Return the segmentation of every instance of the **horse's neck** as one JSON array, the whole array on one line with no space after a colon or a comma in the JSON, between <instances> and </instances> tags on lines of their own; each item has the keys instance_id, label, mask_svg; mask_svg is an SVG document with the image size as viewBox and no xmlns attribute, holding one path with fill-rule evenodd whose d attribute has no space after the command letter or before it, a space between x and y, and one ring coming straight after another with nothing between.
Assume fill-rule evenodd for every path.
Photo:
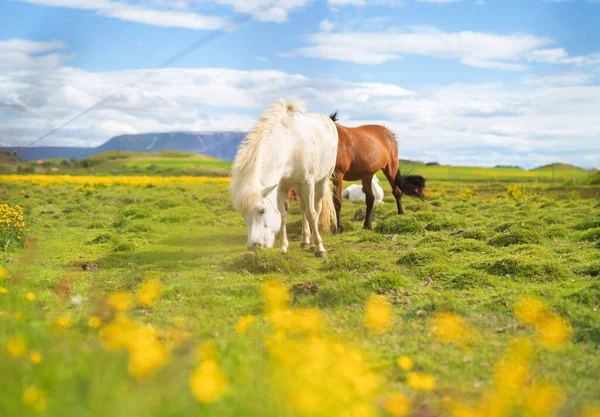
<instances>
[{"instance_id":1,"label":"horse's neck","mask_svg":"<svg viewBox=\"0 0 600 417\"><path fill-rule=\"evenodd\" d=\"M259 153L255 170L255 179L262 187L268 187L279 183L284 173L291 151L288 146L276 137L271 137L264 141L264 145Z\"/></svg>"}]
</instances>

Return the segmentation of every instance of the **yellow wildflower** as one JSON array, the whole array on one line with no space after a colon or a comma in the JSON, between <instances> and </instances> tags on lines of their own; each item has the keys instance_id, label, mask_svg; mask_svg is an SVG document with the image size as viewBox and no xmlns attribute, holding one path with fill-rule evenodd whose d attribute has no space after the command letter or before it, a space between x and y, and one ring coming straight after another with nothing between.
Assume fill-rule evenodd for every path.
<instances>
[{"instance_id":1,"label":"yellow wildflower","mask_svg":"<svg viewBox=\"0 0 600 417\"><path fill-rule=\"evenodd\" d=\"M132 305L132 301L131 297L128 293L124 292L117 292L112 294L109 298L109 303L114 310L122 312L130 309Z\"/></svg>"},{"instance_id":2,"label":"yellow wildflower","mask_svg":"<svg viewBox=\"0 0 600 417\"><path fill-rule=\"evenodd\" d=\"M5 279L7 277L8 273L6 269L2 267L0 267L0 279Z\"/></svg>"},{"instance_id":3,"label":"yellow wildflower","mask_svg":"<svg viewBox=\"0 0 600 417\"><path fill-rule=\"evenodd\" d=\"M46 399L44 393L39 389L35 387L31 386L26 388L23 392L22 400L24 404L36 411L41 412L46 409Z\"/></svg>"},{"instance_id":4,"label":"yellow wildflower","mask_svg":"<svg viewBox=\"0 0 600 417\"><path fill-rule=\"evenodd\" d=\"M442 341L455 344L461 346L465 346L472 337L474 332L464 318L456 314L447 312L436 314L432 321L432 329L436 337Z\"/></svg>"},{"instance_id":5,"label":"yellow wildflower","mask_svg":"<svg viewBox=\"0 0 600 417\"><path fill-rule=\"evenodd\" d=\"M412 359L409 356L403 355L396 360L397 365L403 370L405 371L409 371L413 368L414 364Z\"/></svg>"},{"instance_id":6,"label":"yellow wildflower","mask_svg":"<svg viewBox=\"0 0 600 417\"><path fill-rule=\"evenodd\" d=\"M18 334L8 339L8 340L5 344L5 348L7 352L11 357L15 358L19 358L25 355L27 350L27 344L23 336Z\"/></svg>"},{"instance_id":7,"label":"yellow wildflower","mask_svg":"<svg viewBox=\"0 0 600 417\"><path fill-rule=\"evenodd\" d=\"M136 328L136 325L126 317L118 316L115 320L101 328L100 333L100 338L104 348L110 350L122 349L128 347L131 339Z\"/></svg>"},{"instance_id":8,"label":"yellow wildflower","mask_svg":"<svg viewBox=\"0 0 600 417\"><path fill-rule=\"evenodd\" d=\"M364 318L365 326L370 330L376 333L382 333L390 329L392 320L392 311L390 303L382 296L378 295L373 295L369 297L366 305Z\"/></svg>"},{"instance_id":9,"label":"yellow wildflower","mask_svg":"<svg viewBox=\"0 0 600 417\"><path fill-rule=\"evenodd\" d=\"M546 417L552 415L561 408L565 401L565 395L562 389L548 384L543 384L539 385L534 385L527 389L525 393L525 397L523 401L523 409L526 415L532 417Z\"/></svg>"},{"instance_id":10,"label":"yellow wildflower","mask_svg":"<svg viewBox=\"0 0 600 417\"><path fill-rule=\"evenodd\" d=\"M65 328L69 328L71 325L71 320L69 317L65 316L61 316L56 320L56 324L61 327Z\"/></svg>"},{"instance_id":11,"label":"yellow wildflower","mask_svg":"<svg viewBox=\"0 0 600 417\"><path fill-rule=\"evenodd\" d=\"M0 310L0 317L4 317L7 316L8 313L6 311L2 310Z\"/></svg>"},{"instance_id":12,"label":"yellow wildflower","mask_svg":"<svg viewBox=\"0 0 600 417\"><path fill-rule=\"evenodd\" d=\"M36 298L35 294L32 292L28 292L26 295L26 299L31 302L35 300Z\"/></svg>"},{"instance_id":13,"label":"yellow wildflower","mask_svg":"<svg viewBox=\"0 0 600 417\"><path fill-rule=\"evenodd\" d=\"M518 319L523 323L529 325L535 325L542 321L545 317L548 312L546 305L538 299L530 297L526 297L517 302L515 306L515 313Z\"/></svg>"},{"instance_id":14,"label":"yellow wildflower","mask_svg":"<svg viewBox=\"0 0 600 417\"><path fill-rule=\"evenodd\" d=\"M179 316L174 319L174 323L175 327L176 327L180 329L185 327L185 320L184 318Z\"/></svg>"},{"instance_id":15,"label":"yellow wildflower","mask_svg":"<svg viewBox=\"0 0 600 417\"><path fill-rule=\"evenodd\" d=\"M158 300L160 291L161 285L160 279L152 279L147 281L140 286L138 292L138 299L141 305L145 307L151 306Z\"/></svg>"},{"instance_id":16,"label":"yellow wildflower","mask_svg":"<svg viewBox=\"0 0 600 417\"><path fill-rule=\"evenodd\" d=\"M542 344L551 349L556 349L568 342L570 338L571 332L570 326L568 324L565 320L558 316L553 314L537 325L537 334Z\"/></svg>"},{"instance_id":17,"label":"yellow wildflower","mask_svg":"<svg viewBox=\"0 0 600 417\"><path fill-rule=\"evenodd\" d=\"M583 408L581 413L581 417L600 417L600 406L598 406L588 405Z\"/></svg>"},{"instance_id":18,"label":"yellow wildflower","mask_svg":"<svg viewBox=\"0 0 600 417\"><path fill-rule=\"evenodd\" d=\"M410 410L410 403L408 399L405 395L399 393L395 393L388 396L384 399L383 407L386 412L391 416L396 417L403 417L409 414Z\"/></svg>"},{"instance_id":19,"label":"yellow wildflower","mask_svg":"<svg viewBox=\"0 0 600 417\"><path fill-rule=\"evenodd\" d=\"M266 310L269 311L285 308L290 299L290 296L286 287L277 280L272 280L262 285L262 294L266 302Z\"/></svg>"},{"instance_id":20,"label":"yellow wildflower","mask_svg":"<svg viewBox=\"0 0 600 417\"><path fill-rule=\"evenodd\" d=\"M133 341L129 350L129 361L128 370L130 375L136 378L140 378L146 375L156 368L163 366L168 358L168 353L165 347L154 337L143 337Z\"/></svg>"},{"instance_id":21,"label":"yellow wildflower","mask_svg":"<svg viewBox=\"0 0 600 417\"><path fill-rule=\"evenodd\" d=\"M407 378L407 382L410 387L416 390L422 390L427 391L435 389L435 379L431 375L427 374L422 374L413 372L413 373L408 374Z\"/></svg>"},{"instance_id":22,"label":"yellow wildflower","mask_svg":"<svg viewBox=\"0 0 600 417\"><path fill-rule=\"evenodd\" d=\"M228 381L226 376L221 370L215 359L209 359L200 363L200 364L193 373L190 378L189 383L193 394L198 401L204 403L212 403L221 398L225 391Z\"/></svg>"},{"instance_id":23,"label":"yellow wildflower","mask_svg":"<svg viewBox=\"0 0 600 417\"><path fill-rule=\"evenodd\" d=\"M0 294L8 294L9 292L9 290L8 289L4 287L0 287Z\"/></svg>"},{"instance_id":24,"label":"yellow wildflower","mask_svg":"<svg viewBox=\"0 0 600 417\"><path fill-rule=\"evenodd\" d=\"M14 315L15 319L20 320L24 317L23 316L22 312L15 312Z\"/></svg>"},{"instance_id":25,"label":"yellow wildflower","mask_svg":"<svg viewBox=\"0 0 600 417\"><path fill-rule=\"evenodd\" d=\"M197 347L196 352L196 359L200 361L203 360L212 359L216 358L218 352L218 348L216 342L210 340L204 342Z\"/></svg>"},{"instance_id":26,"label":"yellow wildflower","mask_svg":"<svg viewBox=\"0 0 600 417\"><path fill-rule=\"evenodd\" d=\"M92 316L88 321L88 326L95 329L101 327L102 323L101 319L97 316Z\"/></svg>"},{"instance_id":27,"label":"yellow wildflower","mask_svg":"<svg viewBox=\"0 0 600 417\"><path fill-rule=\"evenodd\" d=\"M236 333L240 334L244 333L251 324L255 322L256 318L252 315L247 315L245 316L244 316L239 319L235 329Z\"/></svg>"},{"instance_id":28,"label":"yellow wildflower","mask_svg":"<svg viewBox=\"0 0 600 417\"><path fill-rule=\"evenodd\" d=\"M481 417L482 415L478 409L459 402L453 402L450 407L451 412L454 417Z\"/></svg>"},{"instance_id":29,"label":"yellow wildflower","mask_svg":"<svg viewBox=\"0 0 600 417\"><path fill-rule=\"evenodd\" d=\"M43 358L40 352L39 352L35 350L31 350L29 356L32 363L37 365L38 364L42 362Z\"/></svg>"}]
</instances>

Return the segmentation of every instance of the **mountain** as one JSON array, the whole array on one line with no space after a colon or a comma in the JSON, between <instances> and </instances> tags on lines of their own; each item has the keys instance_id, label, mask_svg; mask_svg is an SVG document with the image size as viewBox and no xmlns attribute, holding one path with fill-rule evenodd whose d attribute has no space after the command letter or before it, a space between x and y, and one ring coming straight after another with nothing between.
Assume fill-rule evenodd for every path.
<instances>
[{"instance_id":1,"label":"mountain","mask_svg":"<svg viewBox=\"0 0 600 417\"><path fill-rule=\"evenodd\" d=\"M89 157L102 152L119 150L141 152L158 152L168 150L172 150L202 154L226 161L233 161L239 144L245 136L245 132L171 132L167 133L151 133L132 135L123 135L114 137L96 148L62 147L32 147L20 150L17 155L21 160L60 159L80 159ZM0 147L0 152L13 152L18 147Z\"/></svg>"}]
</instances>

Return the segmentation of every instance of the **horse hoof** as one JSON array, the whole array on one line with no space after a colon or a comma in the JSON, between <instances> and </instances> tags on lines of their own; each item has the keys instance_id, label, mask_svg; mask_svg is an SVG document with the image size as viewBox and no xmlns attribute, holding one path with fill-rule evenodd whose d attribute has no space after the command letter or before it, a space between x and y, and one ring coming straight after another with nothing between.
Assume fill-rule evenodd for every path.
<instances>
[{"instance_id":1,"label":"horse hoof","mask_svg":"<svg viewBox=\"0 0 600 417\"><path fill-rule=\"evenodd\" d=\"M310 244L302 243L301 245L301 249L310 249Z\"/></svg>"},{"instance_id":2,"label":"horse hoof","mask_svg":"<svg viewBox=\"0 0 600 417\"><path fill-rule=\"evenodd\" d=\"M316 258L325 259L327 258L327 252L325 251L323 252L316 252L315 255Z\"/></svg>"}]
</instances>

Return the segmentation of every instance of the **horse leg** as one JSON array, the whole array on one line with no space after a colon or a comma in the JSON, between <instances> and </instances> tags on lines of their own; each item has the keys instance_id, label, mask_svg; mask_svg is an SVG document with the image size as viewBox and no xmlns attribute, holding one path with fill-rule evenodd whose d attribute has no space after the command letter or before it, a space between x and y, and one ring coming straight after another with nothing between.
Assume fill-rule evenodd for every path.
<instances>
[{"instance_id":1,"label":"horse leg","mask_svg":"<svg viewBox=\"0 0 600 417\"><path fill-rule=\"evenodd\" d=\"M372 229L371 218L375 199L372 188L372 177L370 177L362 180L363 190L366 196L366 214L363 229L370 230Z\"/></svg>"},{"instance_id":2,"label":"horse leg","mask_svg":"<svg viewBox=\"0 0 600 417\"><path fill-rule=\"evenodd\" d=\"M321 201L320 201L324 194L324 183L320 182L316 184L314 182L311 184L307 184L302 190L301 200L305 200L305 211L311 230L311 242L315 249L315 257L323 258L327 257L325 248L323 246L321 237L318 230L318 213L320 210Z\"/></svg>"},{"instance_id":3,"label":"horse leg","mask_svg":"<svg viewBox=\"0 0 600 417\"><path fill-rule=\"evenodd\" d=\"M280 212L281 216L280 246L283 253L287 252L289 245L287 234L286 226L287 222L287 200L286 191L280 188L278 195L278 208Z\"/></svg>"},{"instance_id":4,"label":"horse leg","mask_svg":"<svg viewBox=\"0 0 600 417\"><path fill-rule=\"evenodd\" d=\"M302 214L302 232L301 249L311 249L311 232L310 228L306 214L306 205L305 200L301 197L300 202Z\"/></svg>"},{"instance_id":5,"label":"horse leg","mask_svg":"<svg viewBox=\"0 0 600 417\"><path fill-rule=\"evenodd\" d=\"M403 215L404 211L402 206L401 199L402 194L399 185L396 180L398 172L398 165L397 161L394 165L394 160L389 163L384 167L383 172L391 186L393 194L396 200L398 212L399 215Z\"/></svg>"},{"instance_id":6,"label":"horse leg","mask_svg":"<svg viewBox=\"0 0 600 417\"><path fill-rule=\"evenodd\" d=\"M333 199L336 215L337 228L336 232L341 234L344 230L341 217L342 199L343 177L343 173L336 172L332 178L335 188L333 195Z\"/></svg>"}]
</instances>

